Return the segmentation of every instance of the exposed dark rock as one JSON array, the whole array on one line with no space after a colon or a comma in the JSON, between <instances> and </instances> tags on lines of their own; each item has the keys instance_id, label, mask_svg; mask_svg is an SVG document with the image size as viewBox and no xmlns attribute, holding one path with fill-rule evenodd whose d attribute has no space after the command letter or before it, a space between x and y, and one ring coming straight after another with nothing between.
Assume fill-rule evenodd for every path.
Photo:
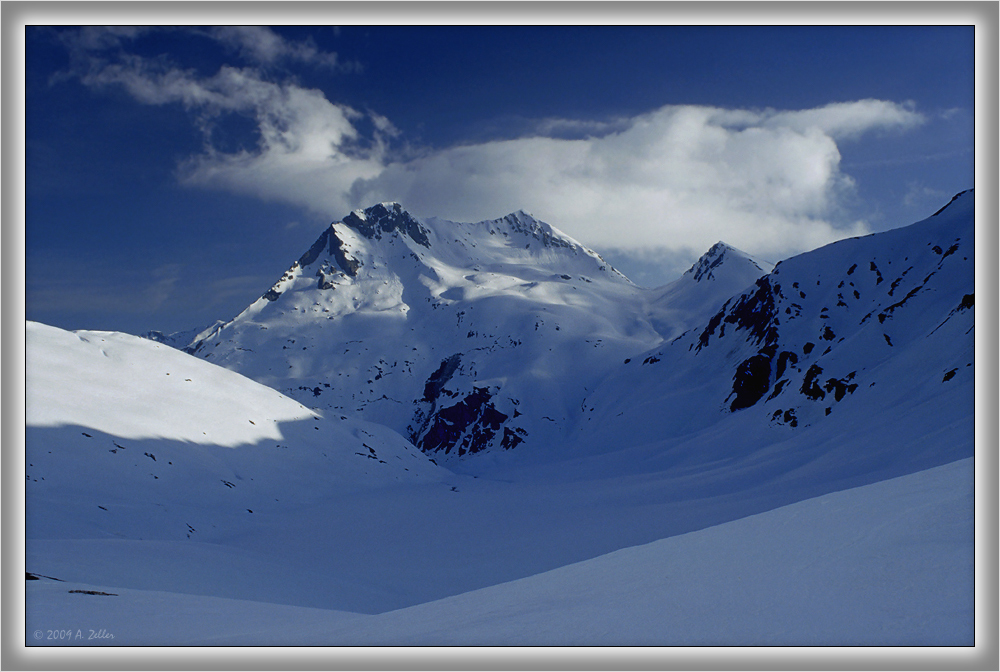
<instances>
[{"instance_id":1,"label":"exposed dark rock","mask_svg":"<svg viewBox=\"0 0 1000 672\"><path fill-rule=\"evenodd\" d=\"M870 271L876 273L876 285L880 284L883 280L883 277L880 271L877 267L874 261L870 261Z\"/></svg>"},{"instance_id":2,"label":"exposed dark rock","mask_svg":"<svg viewBox=\"0 0 1000 672\"><path fill-rule=\"evenodd\" d=\"M771 393L767 398L768 401L778 396L788 382L788 379L784 379L776 381L774 388Z\"/></svg>"},{"instance_id":3,"label":"exposed dark rock","mask_svg":"<svg viewBox=\"0 0 1000 672\"><path fill-rule=\"evenodd\" d=\"M714 315L710 320L704 331L699 336L697 351L708 345L709 339L721 322L725 315L725 305L722 310Z\"/></svg>"},{"instance_id":4,"label":"exposed dark rock","mask_svg":"<svg viewBox=\"0 0 1000 672\"><path fill-rule=\"evenodd\" d=\"M778 312L773 295L779 290L770 284L769 275L756 280L756 289L751 295L743 295L727 312L728 302L723 306L722 310L711 318L705 330L700 334L696 351L707 346L710 338L721 323L734 324L737 330L748 330L756 344L763 346L761 351L767 351L773 356L778 337L777 322Z\"/></svg>"},{"instance_id":5,"label":"exposed dark rock","mask_svg":"<svg viewBox=\"0 0 1000 672\"><path fill-rule=\"evenodd\" d=\"M348 275L352 277L356 277L358 270L362 265L360 261L348 256L343 242L339 238L332 227L329 230L329 252L341 269Z\"/></svg>"},{"instance_id":6,"label":"exposed dark rock","mask_svg":"<svg viewBox=\"0 0 1000 672\"><path fill-rule=\"evenodd\" d=\"M325 290L333 289L335 286L336 273L330 273L328 268L324 267L317 271L316 275L319 279L318 285L318 289Z\"/></svg>"},{"instance_id":7,"label":"exposed dark rock","mask_svg":"<svg viewBox=\"0 0 1000 672\"><path fill-rule=\"evenodd\" d=\"M960 310L966 310L973 307L974 303L974 294L965 294L958 308Z\"/></svg>"},{"instance_id":8,"label":"exposed dark rock","mask_svg":"<svg viewBox=\"0 0 1000 672\"><path fill-rule=\"evenodd\" d=\"M938 215L946 209L953 203L962 195L967 193L972 190L965 190L961 192L952 197L952 198L947 204L933 214L932 217Z\"/></svg>"},{"instance_id":9,"label":"exposed dark rock","mask_svg":"<svg viewBox=\"0 0 1000 672\"><path fill-rule=\"evenodd\" d=\"M300 258L297 263L301 267L307 267L316 261L330 242L330 235L332 231L332 225L324 230L320 236Z\"/></svg>"},{"instance_id":10,"label":"exposed dark rock","mask_svg":"<svg viewBox=\"0 0 1000 672\"><path fill-rule=\"evenodd\" d=\"M38 580L42 578L48 579L61 582L64 582L64 580L54 577L26 572L26 580Z\"/></svg>"},{"instance_id":11,"label":"exposed dark rock","mask_svg":"<svg viewBox=\"0 0 1000 672\"><path fill-rule=\"evenodd\" d=\"M737 397L731 402L730 410L734 411L750 407L760 400L770 387L770 374L771 370L770 357L762 354L757 354L742 362L737 369L734 379L732 391Z\"/></svg>"},{"instance_id":12,"label":"exposed dark rock","mask_svg":"<svg viewBox=\"0 0 1000 672\"><path fill-rule=\"evenodd\" d=\"M709 249L691 268L688 272L693 274L693 279L698 282L704 278L709 279L713 278L711 271L723 263L728 248L723 242L718 242Z\"/></svg>"},{"instance_id":13,"label":"exposed dark rock","mask_svg":"<svg viewBox=\"0 0 1000 672\"><path fill-rule=\"evenodd\" d=\"M911 289L903 299L885 308L878 317L881 324L887 316L890 316L895 309L900 307L924 288L923 284L918 286Z\"/></svg>"},{"instance_id":14,"label":"exposed dark rock","mask_svg":"<svg viewBox=\"0 0 1000 672\"><path fill-rule=\"evenodd\" d=\"M519 211L505 216L501 220L513 231L524 234L541 241L544 247L559 247L573 249L575 246L559 236L553 234L551 230L523 211ZM601 266L600 270L605 270L605 266Z\"/></svg>"},{"instance_id":15,"label":"exposed dark rock","mask_svg":"<svg viewBox=\"0 0 1000 672\"><path fill-rule=\"evenodd\" d=\"M795 353L788 351L782 351L778 357L776 365L776 370L775 379L781 379L788 364L794 365L798 363L798 358Z\"/></svg>"},{"instance_id":16,"label":"exposed dark rock","mask_svg":"<svg viewBox=\"0 0 1000 672\"><path fill-rule=\"evenodd\" d=\"M505 449L509 450L515 447L524 440L508 427L504 427L503 437L500 445Z\"/></svg>"},{"instance_id":17,"label":"exposed dark rock","mask_svg":"<svg viewBox=\"0 0 1000 672\"><path fill-rule=\"evenodd\" d=\"M423 401L432 402L436 401L440 394L442 388L454 374L461 362L461 354L457 353L442 361L438 369L430 376L425 384Z\"/></svg>"},{"instance_id":18,"label":"exposed dark rock","mask_svg":"<svg viewBox=\"0 0 1000 672\"><path fill-rule=\"evenodd\" d=\"M836 401L841 401L847 393L852 393L858 388L857 384L852 384L848 382L854 377L853 373L842 379L829 378L824 385L826 392L833 392Z\"/></svg>"},{"instance_id":19,"label":"exposed dark rock","mask_svg":"<svg viewBox=\"0 0 1000 672\"><path fill-rule=\"evenodd\" d=\"M423 452L443 451L447 454L456 448L458 455L478 452L487 447L509 416L496 410L491 401L492 396L487 388L474 388L474 391L455 405L442 409L434 415L426 432L414 442Z\"/></svg>"},{"instance_id":20,"label":"exposed dark rock","mask_svg":"<svg viewBox=\"0 0 1000 672\"><path fill-rule=\"evenodd\" d=\"M781 409L777 409L772 414L771 421L789 425L792 427L797 427L798 423L794 410L794 409L783 410Z\"/></svg>"},{"instance_id":21,"label":"exposed dark rock","mask_svg":"<svg viewBox=\"0 0 1000 672\"><path fill-rule=\"evenodd\" d=\"M768 276L764 276L756 281L757 290L751 296L744 296L738 301L724 318L724 322L735 324L738 329L748 330L758 343L768 345L776 343L778 334L773 322L777 314L771 286Z\"/></svg>"},{"instance_id":22,"label":"exposed dark rock","mask_svg":"<svg viewBox=\"0 0 1000 672\"><path fill-rule=\"evenodd\" d=\"M825 398L825 394L816 381L817 377L822 373L823 368L814 363L808 370L804 378L800 391L808 398L814 400Z\"/></svg>"},{"instance_id":23,"label":"exposed dark rock","mask_svg":"<svg viewBox=\"0 0 1000 672\"><path fill-rule=\"evenodd\" d=\"M363 209L363 218L354 211L343 219L344 224L354 229L369 239L381 240L383 233L397 232L407 235L417 243L429 249L430 245L426 229L397 203L379 204Z\"/></svg>"}]
</instances>

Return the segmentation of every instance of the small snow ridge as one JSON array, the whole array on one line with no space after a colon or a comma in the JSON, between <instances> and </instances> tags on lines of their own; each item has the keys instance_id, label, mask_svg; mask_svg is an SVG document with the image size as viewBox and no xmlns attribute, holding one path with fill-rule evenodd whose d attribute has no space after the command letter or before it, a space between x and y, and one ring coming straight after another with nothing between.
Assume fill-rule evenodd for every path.
<instances>
[{"instance_id":1,"label":"small snow ridge","mask_svg":"<svg viewBox=\"0 0 1000 672\"><path fill-rule=\"evenodd\" d=\"M961 192L952 197L952 199L947 204L931 215L932 217L936 216L940 214L961 198L967 194L972 195L975 189L969 189Z\"/></svg>"}]
</instances>

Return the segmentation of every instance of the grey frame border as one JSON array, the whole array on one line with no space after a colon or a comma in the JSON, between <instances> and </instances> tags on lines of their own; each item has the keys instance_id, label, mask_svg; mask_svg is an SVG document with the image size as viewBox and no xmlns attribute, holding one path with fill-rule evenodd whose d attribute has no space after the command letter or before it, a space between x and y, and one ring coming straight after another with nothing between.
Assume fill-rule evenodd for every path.
<instances>
[{"instance_id":1,"label":"grey frame border","mask_svg":"<svg viewBox=\"0 0 1000 672\"><path fill-rule=\"evenodd\" d=\"M2 302L1 316L7 318L0 360L6 402L2 407L2 467L2 538L4 545L2 616L4 624L0 665L4 670L337 669L370 670L635 670L658 669L715 670L744 669L791 670L997 670L1000 666L998 651L998 420L998 268L998 125L998 21L1000 6L995 2L499 2L262 2L234 4L227 2L53 2L5 1L0 4L0 40L3 104L0 128L2 143L0 222ZM237 16L240 23L279 24L354 24L377 23L432 24L949 24L976 25L976 270L978 327L976 331L976 646L968 648L866 648L742 647L708 649L677 647L620 648L436 647L359 648L212 648L30 649L24 646L24 591L21 576L24 546L24 484L18 477L24 458L24 261L24 26L55 24L228 24Z\"/></svg>"}]
</instances>

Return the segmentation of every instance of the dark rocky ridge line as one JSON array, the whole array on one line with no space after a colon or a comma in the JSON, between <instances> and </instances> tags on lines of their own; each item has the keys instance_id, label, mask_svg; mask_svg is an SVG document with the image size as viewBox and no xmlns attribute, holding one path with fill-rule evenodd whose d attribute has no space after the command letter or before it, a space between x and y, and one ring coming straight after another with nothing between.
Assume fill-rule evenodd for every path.
<instances>
[{"instance_id":1,"label":"dark rocky ridge line","mask_svg":"<svg viewBox=\"0 0 1000 672\"><path fill-rule=\"evenodd\" d=\"M367 238L377 240L381 240L383 233L399 232L408 236L421 246L429 248L430 244L427 234L427 230L397 203L375 205L361 211L363 216L359 216L357 211L350 213L341 221L346 225L357 231Z\"/></svg>"}]
</instances>

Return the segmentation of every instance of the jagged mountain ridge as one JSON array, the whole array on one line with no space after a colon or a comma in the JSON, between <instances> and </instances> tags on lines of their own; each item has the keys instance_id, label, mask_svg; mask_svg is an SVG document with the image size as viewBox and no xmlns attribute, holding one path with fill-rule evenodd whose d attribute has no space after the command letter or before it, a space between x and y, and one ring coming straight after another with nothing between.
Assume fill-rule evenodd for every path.
<instances>
[{"instance_id":1,"label":"jagged mountain ridge","mask_svg":"<svg viewBox=\"0 0 1000 672\"><path fill-rule=\"evenodd\" d=\"M508 449L525 442L561 442L583 398L622 357L654 347L665 337L697 323L726 298L764 273L759 266L731 247L718 247L699 263L716 268L696 278L690 273L672 286L671 296L684 310L664 309L663 294L635 286L596 253L522 210L498 219L468 224L433 218L421 222L394 203L359 210L330 225L277 282L241 314L195 341L187 350L278 389L311 405L389 425L426 451L460 455L489 448Z\"/></svg>"}]
</instances>

